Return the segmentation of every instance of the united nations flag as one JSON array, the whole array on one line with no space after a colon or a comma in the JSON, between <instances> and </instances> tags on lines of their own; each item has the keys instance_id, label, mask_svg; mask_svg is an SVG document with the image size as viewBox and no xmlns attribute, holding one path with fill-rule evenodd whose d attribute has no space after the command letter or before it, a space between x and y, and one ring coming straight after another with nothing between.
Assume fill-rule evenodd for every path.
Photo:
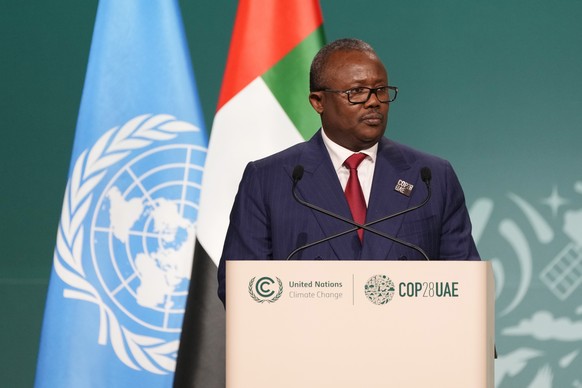
<instances>
[{"instance_id":1,"label":"united nations flag","mask_svg":"<svg viewBox=\"0 0 582 388\"><path fill-rule=\"evenodd\" d=\"M172 385L183 316L190 279L199 196L207 143L204 125L177 1L102 0L99 4L89 62L78 120L70 170L58 232L42 334L35 387L168 387Z\"/></svg>"}]
</instances>

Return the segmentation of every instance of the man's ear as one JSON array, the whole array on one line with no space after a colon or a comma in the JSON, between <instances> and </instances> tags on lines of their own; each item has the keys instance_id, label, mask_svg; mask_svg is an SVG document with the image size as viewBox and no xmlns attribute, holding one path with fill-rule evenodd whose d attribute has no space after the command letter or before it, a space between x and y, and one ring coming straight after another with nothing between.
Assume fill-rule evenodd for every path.
<instances>
[{"instance_id":1,"label":"man's ear","mask_svg":"<svg viewBox=\"0 0 582 388\"><path fill-rule=\"evenodd\" d=\"M323 100L322 102L323 96L323 92L319 91L320 92L310 92L309 96L309 100L312 106L317 113L321 115L323 112Z\"/></svg>"}]
</instances>

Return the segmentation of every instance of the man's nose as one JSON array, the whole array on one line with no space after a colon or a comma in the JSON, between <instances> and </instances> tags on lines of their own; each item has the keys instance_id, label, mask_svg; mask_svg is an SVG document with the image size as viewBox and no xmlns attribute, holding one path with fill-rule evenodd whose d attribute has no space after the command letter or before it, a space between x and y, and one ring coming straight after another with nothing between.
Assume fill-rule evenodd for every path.
<instances>
[{"instance_id":1,"label":"man's nose","mask_svg":"<svg viewBox=\"0 0 582 388\"><path fill-rule=\"evenodd\" d=\"M368 99L365 104L366 107L371 106L379 106L381 103L377 95L377 91L375 89L373 92L372 90Z\"/></svg>"}]
</instances>

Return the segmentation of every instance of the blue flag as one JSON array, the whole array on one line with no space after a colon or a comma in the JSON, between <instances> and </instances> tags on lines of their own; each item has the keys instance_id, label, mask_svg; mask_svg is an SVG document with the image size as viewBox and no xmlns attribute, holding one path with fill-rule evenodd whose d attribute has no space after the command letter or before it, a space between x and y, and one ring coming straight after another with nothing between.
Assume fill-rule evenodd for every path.
<instances>
[{"instance_id":1,"label":"blue flag","mask_svg":"<svg viewBox=\"0 0 582 388\"><path fill-rule=\"evenodd\" d=\"M207 139L177 0L153 1L129 0L101 0L98 9L88 67L79 114L69 175L58 232L41 339L35 387L171 387L191 271L200 186L206 153Z\"/></svg>"}]
</instances>

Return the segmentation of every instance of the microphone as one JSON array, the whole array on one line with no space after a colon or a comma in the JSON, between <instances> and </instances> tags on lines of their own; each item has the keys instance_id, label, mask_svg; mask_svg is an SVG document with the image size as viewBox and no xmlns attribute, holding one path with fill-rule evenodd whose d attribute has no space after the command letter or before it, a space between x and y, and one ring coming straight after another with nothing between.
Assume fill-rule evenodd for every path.
<instances>
[{"instance_id":1,"label":"microphone","mask_svg":"<svg viewBox=\"0 0 582 388\"><path fill-rule=\"evenodd\" d=\"M432 177L431 169L425 166L426 167L421 168L421 177L422 181L429 185Z\"/></svg>"},{"instance_id":2,"label":"microphone","mask_svg":"<svg viewBox=\"0 0 582 388\"><path fill-rule=\"evenodd\" d=\"M292 175L293 183L293 187L295 187L298 182L302 179L304 172L304 167L301 165L297 165L294 169Z\"/></svg>"},{"instance_id":3,"label":"microphone","mask_svg":"<svg viewBox=\"0 0 582 388\"><path fill-rule=\"evenodd\" d=\"M430 185L431 175L431 170L427 167L421 168L421 177L427 188L427 195L423 201L419 204L414 206L365 224L361 224L357 223L352 220L305 201L298 196L297 191L297 184L302 179L304 172L304 167L298 164L294 169L292 175L293 182L292 193L295 200L299 203L311 209L347 223L355 227L338 233L302 246L297 248L289 254L286 260L290 260L295 254L305 249L358 230L360 228L417 251L428 261L430 261L427 255L420 247L384 233L370 227L375 224L404 214L415 210L425 205L429 200L431 196L431 189Z\"/></svg>"}]
</instances>

